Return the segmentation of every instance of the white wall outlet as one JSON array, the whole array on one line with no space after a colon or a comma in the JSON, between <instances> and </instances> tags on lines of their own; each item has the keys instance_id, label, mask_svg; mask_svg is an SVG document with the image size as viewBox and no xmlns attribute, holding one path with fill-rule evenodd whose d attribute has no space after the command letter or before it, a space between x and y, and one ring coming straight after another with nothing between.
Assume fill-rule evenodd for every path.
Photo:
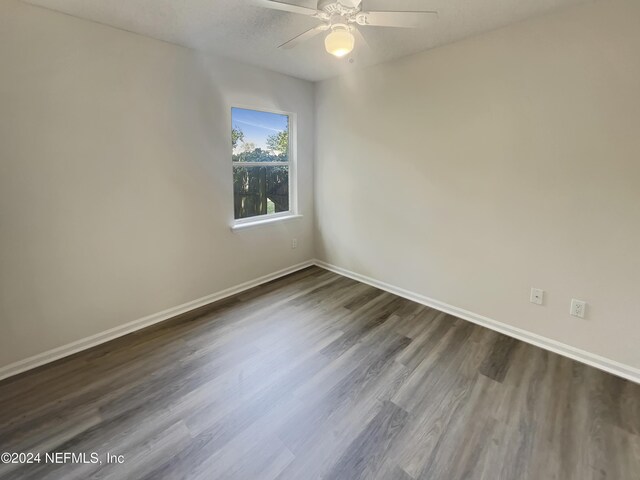
<instances>
[{"instance_id":1,"label":"white wall outlet","mask_svg":"<svg viewBox=\"0 0 640 480\"><path fill-rule=\"evenodd\" d=\"M540 289L532 288L531 291L530 298L530 302L538 305L542 305L543 303L544 291Z\"/></svg>"},{"instance_id":2,"label":"white wall outlet","mask_svg":"<svg viewBox=\"0 0 640 480\"><path fill-rule=\"evenodd\" d=\"M298 246L298 242L297 238L293 238L291 242L291 247L292 249L296 249Z\"/></svg>"},{"instance_id":3,"label":"white wall outlet","mask_svg":"<svg viewBox=\"0 0 640 480\"><path fill-rule=\"evenodd\" d=\"M581 318L584 318L585 314L586 306L586 302L580 300L574 299L573 298L571 302L570 313L573 317L574 316Z\"/></svg>"}]
</instances>

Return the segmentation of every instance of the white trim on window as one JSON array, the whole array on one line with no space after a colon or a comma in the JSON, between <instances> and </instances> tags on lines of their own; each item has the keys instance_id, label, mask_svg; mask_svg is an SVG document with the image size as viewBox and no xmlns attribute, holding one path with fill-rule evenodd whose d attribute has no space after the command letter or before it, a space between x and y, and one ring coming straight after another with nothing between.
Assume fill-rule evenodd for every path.
<instances>
[{"instance_id":1,"label":"white trim on window","mask_svg":"<svg viewBox=\"0 0 640 480\"><path fill-rule=\"evenodd\" d=\"M294 214L290 212L280 212L276 214L264 215L238 220L237 219L231 227L232 232L260 226L270 225L290 220L302 218L304 216L299 214Z\"/></svg>"},{"instance_id":2,"label":"white trim on window","mask_svg":"<svg viewBox=\"0 0 640 480\"><path fill-rule=\"evenodd\" d=\"M235 167L257 167L280 166L285 166L289 167L291 162L266 162L268 161L262 162L242 162L234 162L233 165Z\"/></svg>"}]
</instances>

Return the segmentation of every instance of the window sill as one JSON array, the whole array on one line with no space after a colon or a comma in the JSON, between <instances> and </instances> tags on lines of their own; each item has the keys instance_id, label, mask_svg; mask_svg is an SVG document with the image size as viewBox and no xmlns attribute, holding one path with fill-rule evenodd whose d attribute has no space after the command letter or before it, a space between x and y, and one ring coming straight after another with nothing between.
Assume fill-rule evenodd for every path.
<instances>
[{"instance_id":1,"label":"window sill","mask_svg":"<svg viewBox=\"0 0 640 480\"><path fill-rule=\"evenodd\" d=\"M238 223L231 226L231 231L238 231L261 226L270 225L276 223L287 221L294 219L298 219L304 216L300 214L292 214L290 215L282 216L271 218L261 219L249 222Z\"/></svg>"}]
</instances>

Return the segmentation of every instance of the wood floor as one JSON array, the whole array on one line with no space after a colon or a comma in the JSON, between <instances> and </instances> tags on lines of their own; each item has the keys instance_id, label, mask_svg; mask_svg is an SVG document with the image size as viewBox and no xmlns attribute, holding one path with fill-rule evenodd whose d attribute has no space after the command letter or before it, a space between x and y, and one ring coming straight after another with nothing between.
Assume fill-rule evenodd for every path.
<instances>
[{"instance_id":1,"label":"wood floor","mask_svg":"<svg viewBox=\"0 0 640 480\"><path fill-rule=\"evenodd\" d=\"M97 452L104 464L62 464L0 465L0 478L35 479L113 478L118 479L391 479L545 479L640 479L640 386L630 382L318 268L312 267L183 317L128 336L0 383L0 452ZM123 464L106 464L102 458L108 452L125 457Z\"/></svg>"}]
</instances>

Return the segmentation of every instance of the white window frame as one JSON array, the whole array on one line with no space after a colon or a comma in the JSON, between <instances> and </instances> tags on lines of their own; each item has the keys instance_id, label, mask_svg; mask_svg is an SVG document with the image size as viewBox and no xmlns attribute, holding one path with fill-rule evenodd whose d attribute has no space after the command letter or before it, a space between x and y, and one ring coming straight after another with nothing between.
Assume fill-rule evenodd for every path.
<instances>
[{"instance_id":1,"label":"white window frame","mask_svg":"<svg viewBox=\"0 0 640 480\"><path fill-rule=\"evenodd\" d=\"M230 108L230 127L228 131L230 136L233 126L233 109L241 109L273 114L284 115L288 116L289 138L289 143L288 162L233 162L233 147L231 147L231 173L230 177L232 184L232 215L233 219L232 230L238 230L254 226L269 224L278 221L302 217L298 212L297 177L297 117L295 113L235 104ZM241 219L235 219L235 198L233 192L233 166L246 166L250 167L263 166L288 166L289 172L289 210L285 212L280 212L271 214L267 214Z\"/></svg>"}]
</instances>

